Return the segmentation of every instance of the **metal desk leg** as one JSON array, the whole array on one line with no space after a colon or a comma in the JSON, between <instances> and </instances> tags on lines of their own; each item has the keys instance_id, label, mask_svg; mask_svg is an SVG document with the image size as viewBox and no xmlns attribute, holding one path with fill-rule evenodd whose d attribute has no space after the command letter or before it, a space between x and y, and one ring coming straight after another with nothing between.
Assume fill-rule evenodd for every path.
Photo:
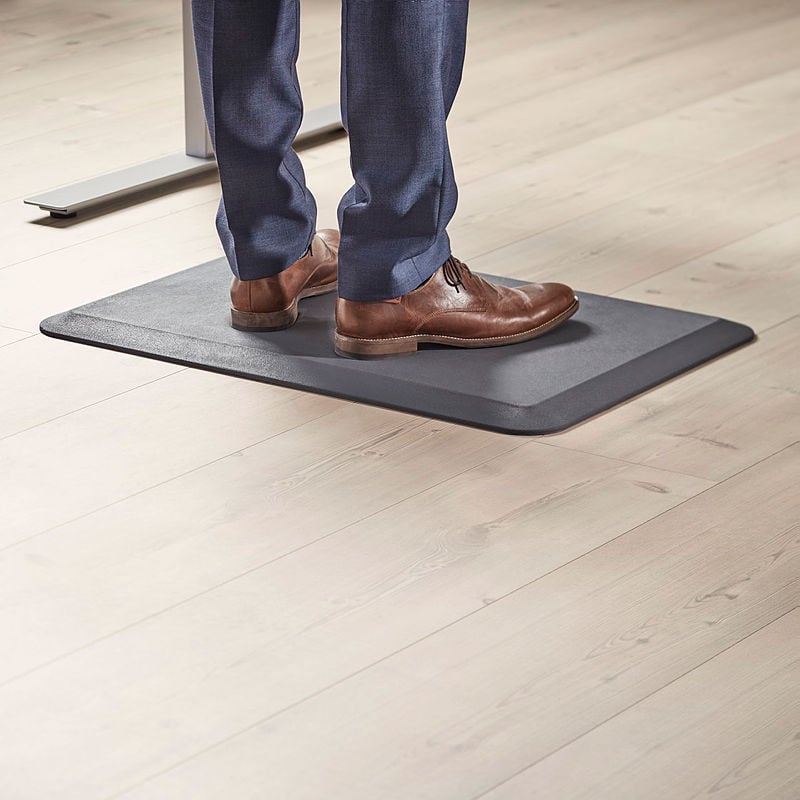
<instances>
[{"instance_id":1,"label":"metal desk leg","mask_svg":"<svg viewBox=\"0 0 800 800\"><path fill-rule=\"evenodd\" d=\"M51 217L64 218L73 217L84 208L136 193L144 189L175 182L188 176L215 169L216 165L204 116L201 91L192 29L190 0L182 0L185 126L185 153L177 153L47 192L24 200L26 204L35 205L50 212ZM342 128L339 105L333 104L304 113L304 118L295 141L317 134Z\"/></svg>"}]
</instances>

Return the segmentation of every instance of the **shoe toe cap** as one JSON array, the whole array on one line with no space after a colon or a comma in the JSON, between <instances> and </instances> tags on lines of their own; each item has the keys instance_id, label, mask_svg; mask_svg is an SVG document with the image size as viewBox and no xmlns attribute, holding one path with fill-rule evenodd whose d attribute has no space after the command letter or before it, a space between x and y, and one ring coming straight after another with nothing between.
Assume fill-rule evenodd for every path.
<instances>
[{"instance_id":1,"label":"shoe toe cap","mask_svg":"<svg viewBox=\"0 0 800 800\"><path fill-rule=\"evenodd\" d=\"M519 288L539 307L547 310L548 315L556 315L570 308L576 301L574 290L566 284L556 282L530 283Z\"/></svg>"}]
</instances>

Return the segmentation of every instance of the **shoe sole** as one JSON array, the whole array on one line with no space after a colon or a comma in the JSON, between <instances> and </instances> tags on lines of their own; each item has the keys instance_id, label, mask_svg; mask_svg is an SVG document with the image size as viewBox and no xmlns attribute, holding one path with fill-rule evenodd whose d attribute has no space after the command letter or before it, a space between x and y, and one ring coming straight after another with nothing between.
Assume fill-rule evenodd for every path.
<instances>
[{"instance_id":1,"label":"shoe sole","mask_svg":"<svg viewBox=\"0 0 800 800\"><path fill-rule=\"evenodd\" d=\"M319 295L337 290L338 282L312 287L302 290L288 308L275 312L250 312L242 311L231 307L231 326L238 330L249 332L267 332L281 330L291 327L296 321L299 313L298 308L299 300L309 297Z\"/></svg>"},{"instance_id":2,"label":"shoe sole","mask_svg":"<svg viewBox=\"0 0 800 800\"><path fill-rule=\"evenodd\" d=\"M513 335L481 338L462 338L443 335L421 334L381 339L362 339L346 336L335 332L335 352L341 356L358 359L371 359L384 358L415 354L420 343L433 343L465 348L477 348L499 346L527 341L553 329L571 317L579 309L579 302L576 298L572 305L564 311L539 326Z\"/></svg>"}]
</instances>

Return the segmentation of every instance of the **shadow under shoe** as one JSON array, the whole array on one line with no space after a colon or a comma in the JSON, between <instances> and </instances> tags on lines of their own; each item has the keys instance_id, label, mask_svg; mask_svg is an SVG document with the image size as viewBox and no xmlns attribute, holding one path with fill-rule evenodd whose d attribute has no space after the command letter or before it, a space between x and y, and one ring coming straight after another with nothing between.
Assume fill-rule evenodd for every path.
<instances>
[{"instance_id":1,"label":"shadow under shoe","mask_svg":"<svg viewBox=\"0 0 800 800\"><path fill-rule=\"evenodd\" d=\"M233 279L230 290L231 304L231 326L239 330L257 332L281 330L292 326L298 318L298 302L302 299L336 290L340 233L333 229L323 229L316 232L307 252L289 267L273 276L251 280Z\"/></svg>"},{"instance_id":2,"label":"shadow under shoe","mask_svg":"<svg viewBox=\"0 0 800 800\"><path fill-rule=\"evenodd\" d=\"M434 343L465 348L500 346L525 341L545 333L569 319L578 310L579 302L570 286L559 283L531 283L515 287L507 287L493 284L470 271L466 264L451 255L429 280L416 289L400 297L388 300L364 302L337 298L335 348L339 355L354 358L375 358L413 354L421 343Z\"/></svg>"}]
</instances>

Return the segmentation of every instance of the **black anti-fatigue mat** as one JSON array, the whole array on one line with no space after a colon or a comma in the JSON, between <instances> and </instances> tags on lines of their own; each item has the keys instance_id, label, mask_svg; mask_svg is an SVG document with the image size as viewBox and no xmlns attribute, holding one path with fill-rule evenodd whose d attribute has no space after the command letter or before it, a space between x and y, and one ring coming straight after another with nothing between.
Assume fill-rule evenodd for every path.
<instances>
[{"instance_id":1,"label":"black anti-fatigue mat","mask_svg":"<svg viewBox=\"0 0 800 800\"><path fill-rule=\"evenodd\" d=\"M576 291L581 305L577 313L561 326L529 342L493 348L465 349L423 344L415 356L365 361L342 358L333 351L333 293L300 301L300 320L289 330L270 333L244 333L230 327L227 297L231 273L223 257L48 318L39 327L47 335L253 379L509 433L542 434L563 430L755 337L750 327L719 318ZM522 282L489 276L493 281L511 286Z\"/></svg>"}]
</instances>

